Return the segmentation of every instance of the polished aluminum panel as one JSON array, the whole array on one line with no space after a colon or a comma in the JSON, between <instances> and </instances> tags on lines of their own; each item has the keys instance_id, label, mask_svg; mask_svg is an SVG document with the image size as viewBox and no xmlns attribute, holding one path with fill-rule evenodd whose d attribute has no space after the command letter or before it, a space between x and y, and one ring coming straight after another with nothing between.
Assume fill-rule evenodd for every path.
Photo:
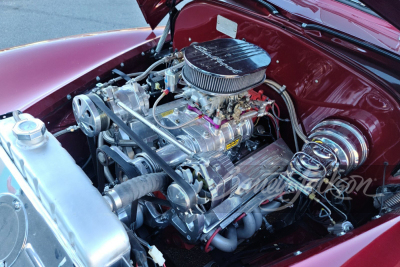
<instances>
[{"instance_id":1,"label":"polished aluminum panel","mask_svg":"<svg viewBox=\"0 0 400 267\"><path fill-rule=\"evenodd\" d=\"M47 224L55 223L70 247L71 247L85 266L110 266L122 260L125 256L129 257L130 245L125 229L111 210L100 194L93 186L90 180L74 160L53 135L47 132L45 134L45 141L31 147L19 146L15 137L12 132L15 122L13 118L8 118L0 121L0 143L21 174L27 181L35 195L47 211L52 221ZM29 114L22 114L20 119L33 119Z\"/></svg>"},{"instance_id":2,"label":"polished aluminum panel","mask_svg":"<svg viewBox=\"0 0 400 267\"><path fill-rule=\"evenodd\" d=\"M224 17L220 15L218 15L217 18L217 22L216 29L221 32L232 38L236 38L237 33L238 25L237 23Z\"/></svg>"}]
</instances>

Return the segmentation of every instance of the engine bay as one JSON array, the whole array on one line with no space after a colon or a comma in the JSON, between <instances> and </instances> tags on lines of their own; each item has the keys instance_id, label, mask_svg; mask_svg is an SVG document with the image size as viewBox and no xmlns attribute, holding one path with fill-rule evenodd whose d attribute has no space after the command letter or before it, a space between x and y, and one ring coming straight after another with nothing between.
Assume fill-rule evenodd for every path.
<instances>
[{"instance_id":1,"label":"engine bay","mask_svg":"<svg viewBox=\"0 0 400 267\"><path fill-rule=\"evenodd\" d=\"M41 164L32 160L36 154L52 158L56 152L63 156L53 160L63 161L65 175L76 177L70 182L66 176L61 185L68 187L83 181L85 185L73 194L77 203L90 203L90 214L96 214L92 220L99 221L104 226L95 240L88 244L77 239L76 248L87 262L94 262L92 257L103 256L109 264L123 258L138 266L165 266L164 251L151 244L170 232L169 242L178 243L187 250L196 250L199 257L206 253L235 255L241 245L251 244L253 237L284 229L307 216L328 235L341 236L354 228L349 219L351 204L347 197L349 184L340 178L361 167L369 155L370 144L360 129L349 121L333 118L321 121L306 135L299 124L294 104L284 85L267 78L265 73L272 60L267 51L247 41L235 39L217 39L192 45L161 57L143 72L128 74L114 70L118 77L103 83L97 83L96 87L73 98L72 109L77 124L53 135L46 131L45 124L29 115L14 112L13 117L1 120L0 140L7 153L23 163L16 167L29 170L28 180L60 223L71 242L77 236L94 230L70 216L66 205L55 200L60 198L55 185L41 186ZM80 169L56 140L58 136L71 133L80 129L87 138L90 156ZM281 98L285 106L277 104L259 85L264 85ZM291 131L283 136L291 136L291 140L283 138L281 124L290 125ZM88 246L92 246L95 241L98 251L89 251ZM90 182L103 196L90 189ZM49 177L56 174L57 170L47 171ZM281 117L281 110L286 110L287 118ZM75 214L85 214L84 207ZM128 242L121 236L126 233L129 238Z\"/></svg>"}]
</instances>

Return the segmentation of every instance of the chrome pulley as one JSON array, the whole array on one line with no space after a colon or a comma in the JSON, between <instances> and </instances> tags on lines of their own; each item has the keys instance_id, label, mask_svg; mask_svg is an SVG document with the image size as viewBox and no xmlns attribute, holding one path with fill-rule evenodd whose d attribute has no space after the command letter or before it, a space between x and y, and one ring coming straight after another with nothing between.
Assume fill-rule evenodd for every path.
<instances>
[{"instance_id":1,"label":"chrome pulley","mask_svg":"<svg viewBox=\"0 0 400 267\"><path fill-rule=\"evenodd\" d=\"M73 98L73 112L76 120L81 129L87 136L91 137L96 136L101 132L107 129L110 124L110 120L106 114L97 108L90 98L86 95L79 95Z\"/></svg>"}]
</instances>

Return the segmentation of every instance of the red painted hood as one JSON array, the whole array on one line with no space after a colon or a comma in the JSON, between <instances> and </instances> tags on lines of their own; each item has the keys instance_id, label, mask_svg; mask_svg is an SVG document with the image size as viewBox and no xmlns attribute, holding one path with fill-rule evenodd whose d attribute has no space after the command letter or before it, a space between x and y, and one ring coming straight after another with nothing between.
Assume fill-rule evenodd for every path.
<instances>
[{"instance_id":1,"label":"red painted hood","mask_svg":"<svg viewBox=\"0 0 400 267\"><path fill-rule=\"evenodd\" d=\"M400 1L398 0L379 0L381 1L373 0L362 0L363 3L367 6L373 10L383 18L389 22L398 29L400 29L400 18L399 14L400 6Z\"/></svg>"},{"instance_id":2,"label":"red painted hood","mask_svg":"<svg viewBox=\"0 0 400 267\"><path fill-rule=\"evenodd\" d=\"M171 9L166 5L172 2L174 1L172 0L137 0L137 2L143 14L146 21L150 26L153 29L158 25L160 21L164 18L169 11ZM176 4L180 3L183 0L175 0Z\"/></svg>"},{"instance_id":3,"label":"red painted hood","mask_svg":"<svg viewBox=\"0 0 400 267\"><path fill-rule=\"evenodd\" d=\"M394 26L400 29L400 17L398 13L400 9L400 0L362 0L363 3L389 22ZM147 23L154 29L164 17L165 17L169 10L167 3L170 3L174 0L137 0L140 8L145 18ZM304 0L291 0L297 4L300 4ZM180 3L183 0L176 0L176 4ZM255 1L253 0L235 0L238 1Z\"/></svg>"}]
</instances>

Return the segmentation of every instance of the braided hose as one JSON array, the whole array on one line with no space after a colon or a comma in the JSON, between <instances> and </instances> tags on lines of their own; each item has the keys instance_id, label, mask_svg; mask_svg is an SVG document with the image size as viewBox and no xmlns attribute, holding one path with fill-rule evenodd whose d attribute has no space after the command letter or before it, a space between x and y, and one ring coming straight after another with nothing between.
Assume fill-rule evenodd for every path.
<instances>
[{"instance_id":1,"label":"braided hose","mask_svg":"<svg viewBox=\"0 0 400 267\"><path fill-rule=\"evenodd\" d=\"M307 138L302 131L298 125L298 122L296 112L292 101L289 95L284 89L285 87L280 85L277 83L271 80L266 79L264 82L271 88L281 95L286 105L288 110L293 131L296 150L299 151L297 136L298 136L305 142L303 143L307 143L309 142Z\"/></svg>"}]
</instances>

